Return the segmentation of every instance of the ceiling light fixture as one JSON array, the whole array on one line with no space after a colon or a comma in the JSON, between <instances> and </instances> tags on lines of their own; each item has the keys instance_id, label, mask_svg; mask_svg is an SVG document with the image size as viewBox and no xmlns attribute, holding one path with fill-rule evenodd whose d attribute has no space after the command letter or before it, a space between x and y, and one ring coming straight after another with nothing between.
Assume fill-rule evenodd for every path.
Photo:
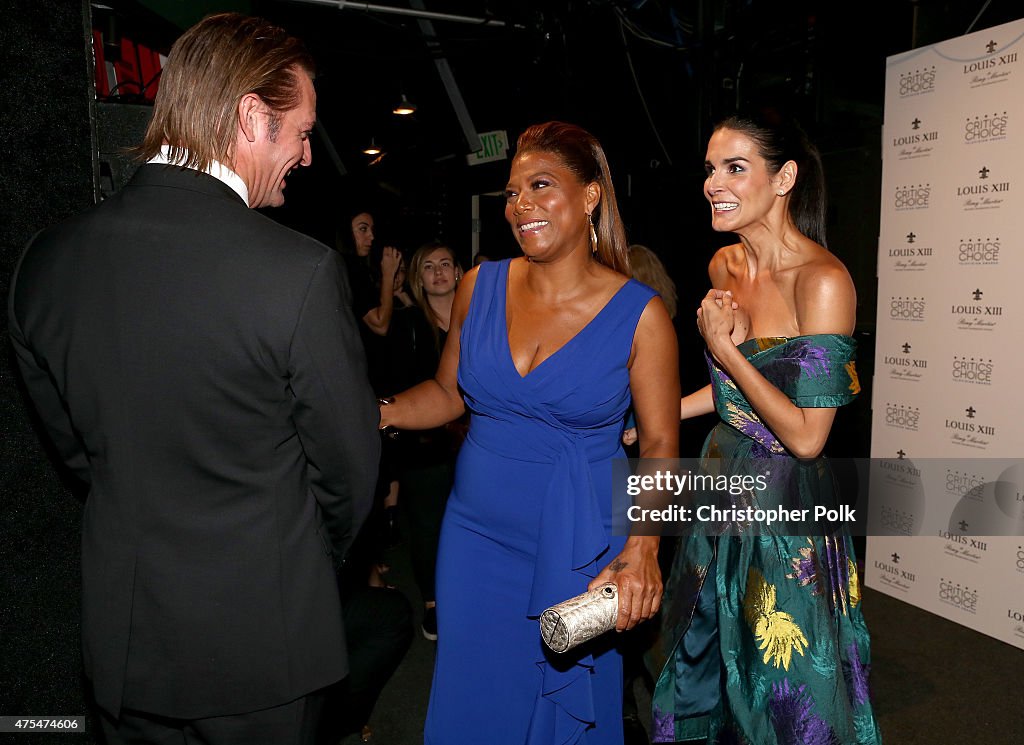
<instances>
[{"instance_id":1,"label":"ceiling light fixture","mask_svg":"<svg viewBox=\"0 0 1024 745\"><path fill-rule=\"evenodd\" d=\"M408 100L407 96L402 92L400 102L395 106L392 113L401 116L406 116L414 114L417 109L416 105Z\"/></svg>"},{"instance_id":2,"label":"ceiling light fixture","mask_svg":"<svg viewBox=\"0 0 1024 745\"><path fill-rule=\"evenodd\" d=\"M366 155L375 156L380 155L382 152L381 148L375 145L374 138L371 138L370 144L361 151Z\"/></svg>"}]
</instances>

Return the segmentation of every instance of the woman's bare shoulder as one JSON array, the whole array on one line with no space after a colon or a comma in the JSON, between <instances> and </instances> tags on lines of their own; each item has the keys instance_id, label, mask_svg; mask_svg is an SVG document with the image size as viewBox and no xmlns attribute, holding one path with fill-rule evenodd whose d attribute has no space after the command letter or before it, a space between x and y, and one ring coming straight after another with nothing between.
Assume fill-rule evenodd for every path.
<instances>
[{"instance_id":1,"label":"woman's bare shoulder","mask_svg":"<svg viewBox=\"0 0 1024 745\"><path fill-rule=\"evenodd\" d=\"M709 263L708 273L713 287L719 288L724 287L729 277L742 273L744 264L742 244L731 244L720 248L716 251Z\"/></svg>"},{"instance_id":2,"label":"woman's bare shoulder","mask_svg":"<svg viewBox=\"0 0 1024 745\"><path fill-rule=\"evenodd\" d=\"M806 261L798 267L796 278L796 288L798 293L812 291L816 287L828 286L834 289L853 288L851 275L842 261L828 250L814 244L817 249L809 254Z\"/></svg>"},{"instance_id":3,"label":"woman's bare shoulder","mask_svg":"<svg viewBox=\"0 0 1024 745\"><path fill-rule=\"evenodd\" d=\"M452 319L460 327L465 319L468 312L475 285L479 272L479 266L470 269L462 275L458 282L456 293L452 309Z\"/></svg>"},{"instance_id":4,"label":"woman's bare shoulder","mask_svg":"<svg viewBox=\"0 0 1024 745\"><path fill-rule=\"evenodd\" d=\"M794 286L797 320L802 333L850 333L855 323L856 301L856 290L851 276L843 263L831 253L822 248L822 253L813 257L799 268Z\"/></svg>"}]
</instances>

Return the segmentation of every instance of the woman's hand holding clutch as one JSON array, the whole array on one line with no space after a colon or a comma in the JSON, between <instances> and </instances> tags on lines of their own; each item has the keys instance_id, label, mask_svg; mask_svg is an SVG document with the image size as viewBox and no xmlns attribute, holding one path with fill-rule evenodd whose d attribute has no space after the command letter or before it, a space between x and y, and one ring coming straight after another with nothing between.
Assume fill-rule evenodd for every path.
<instances>
[{"instance_id":1,"label":"woman's hand holding clutch","mask_svg":"<svg viewBox=\"0 0 1024 745\"><path fill-rule=\"evenodd\" d=\"M631 536L627 540L622 552L611 561L589 584L588 589L595 589L608 582L614 583L618 589L618 620L616 624L616 631L627 630L654 616L660 608L663 588L661 573L657 558L659 538L655 536Z\"/></svg>"}]
</instances>

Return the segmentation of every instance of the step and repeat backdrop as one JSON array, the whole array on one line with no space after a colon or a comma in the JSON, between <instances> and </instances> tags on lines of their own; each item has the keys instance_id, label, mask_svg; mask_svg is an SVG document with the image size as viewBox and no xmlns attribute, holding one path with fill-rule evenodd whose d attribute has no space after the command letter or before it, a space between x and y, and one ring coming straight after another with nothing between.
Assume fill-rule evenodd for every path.
<instances>
[{"instance_id":1,"label":"step and repeat backdrop","mask_svg":"<svg viewBox=\"0 0 1024 745\"><path fill-rule=\"evenodd\" d=\"M873 402L870 526L865 571L868 586L1024 649L1024 434L1024 89L1024 24L1021 20L888 58L883 136L883 184L878 262L877 340Z\"/></svg>"}]
</instances>

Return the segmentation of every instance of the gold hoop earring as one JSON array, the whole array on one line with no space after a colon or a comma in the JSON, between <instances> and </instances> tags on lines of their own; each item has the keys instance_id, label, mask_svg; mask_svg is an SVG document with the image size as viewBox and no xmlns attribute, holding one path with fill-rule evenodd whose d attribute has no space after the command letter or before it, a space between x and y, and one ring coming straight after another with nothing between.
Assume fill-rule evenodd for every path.
<instances>
[{"instance_id":1,"label":"gold hoop earring","mask_svg":"<svg viewBox=\"0 0 1024 745\"><path fill-rule=\"evenodd\" d=\"M587 213L587 217L590 235L591 250L593 254L597 254L598 242L595 226L593 222L591 213Z\"/></svg>"}]
</instances>

